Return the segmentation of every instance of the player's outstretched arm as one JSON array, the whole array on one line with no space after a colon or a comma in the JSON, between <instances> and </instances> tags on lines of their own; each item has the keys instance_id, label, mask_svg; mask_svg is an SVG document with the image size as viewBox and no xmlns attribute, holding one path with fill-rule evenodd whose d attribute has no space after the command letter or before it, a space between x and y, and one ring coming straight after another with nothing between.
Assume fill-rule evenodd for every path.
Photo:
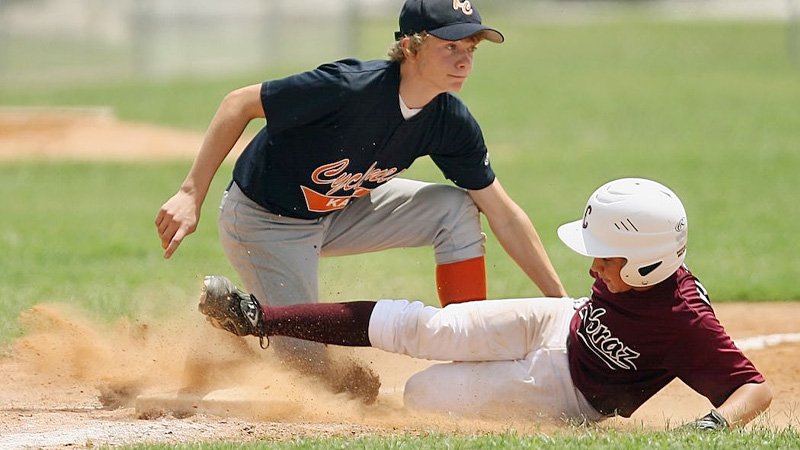
<instances>
[{"instance_id":1,"label":"player's outstretched arm","mask_svg":"<svg viewBox=\"0 0 800 450\"><path fill-rule=\"evenodd\" d=\"M731 427L743 426L767 409L771 402L772 398L772 393L770 388L766 382L764 383L748 383L741 386L735 391L731 395L717 410L727 421Z\"/></svg>"},{"instance_id":2,"label":"player's outstretched arm","mask_svg":"<svg viewBox=\"0 0 800 450\"><path fill-rule=\"evenodd\" d=\"M478 208L486 217L490 227L500 243L506 251L547 297L564 297L568 296L555 270L550 261L537 232L527 215L508 195L504 190L496 178L491 185L481 190L472 190L468 191Z\"/></svg>"},{"instance_id":3,"label":"player's outstretched arm","mask_svg":"<svg viewBox=\"0 0 800 450\"><path fill-rule=\"evenodd\" d=\"M772 398L771 388L765 383L747 383L735 390L724 403L704 416L680 427L681 430L692 430L721 431L731 428L744 426L762 412L766 410L771 402Z\"/></svg>"},{"instance_id":4,"label":"player's outstretched arm","mask_svg":"<svg viewBox=\"0 0 800 450\"><path fill-rule=\"evenodd\" d=\"M222 101L209 126L199 151L188 174L177 193L162 205L155 221L165 258L169 258L175 251L185 237L195 231L199 220L201 208L214 175L241 135L247 125L252 119L265 116L261 102L260 92L261 84L255 84L231 92Z\"/></svg>"}]
</instances>

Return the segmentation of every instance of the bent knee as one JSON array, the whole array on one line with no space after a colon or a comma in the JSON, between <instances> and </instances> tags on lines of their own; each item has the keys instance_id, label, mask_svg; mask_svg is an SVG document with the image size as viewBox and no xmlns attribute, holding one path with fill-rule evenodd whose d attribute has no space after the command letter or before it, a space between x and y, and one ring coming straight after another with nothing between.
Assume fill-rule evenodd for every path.
<instances>
[{"instance_id":1,"label":"bent knee","mask_svg":"<svg viewBox=\"0 0 800 450\"><path fill-rule=\"evenodd\" d=\"M431 201L440 209L440 226L434 237L433 244L437 264L446 264L476 258L484 255L485 235L482 230L479 210L467 192L460 188L443 185L434 185L423 190L424 194L432 197Z\"/></svg>"}]
</instances>

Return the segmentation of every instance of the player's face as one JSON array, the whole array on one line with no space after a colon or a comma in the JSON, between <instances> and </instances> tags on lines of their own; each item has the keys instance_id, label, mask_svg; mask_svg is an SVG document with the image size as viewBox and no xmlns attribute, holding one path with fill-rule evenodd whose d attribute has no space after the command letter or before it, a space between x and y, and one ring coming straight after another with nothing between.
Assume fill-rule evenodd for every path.
<instances>
[{"instance_id":1,"label":"player's face","mask_svg":"<svg viewBox=\"0 0 800 450\"><path fill-rule=\"evenodd\" d=\"M429 35L421 47L417 56L417 68L421 81L430 84L430 87L439 92L459 92L462 88L473 67L473 60L479 39L469 38L457 41L448 41Z\"/></svg>"},{"instance_id":2,"label":"player's face","mask_svg":"<svg viewBox=\"0 0 800 450\"><path fill-rule=\"evenodd\" d=\"M609 291L613 293L623 293L633 288L623 281L620 274L620 271L627 261L625 258L594 258L591 270L598 274L598 275L606 285Z\"/></svg>"}]
</instances>

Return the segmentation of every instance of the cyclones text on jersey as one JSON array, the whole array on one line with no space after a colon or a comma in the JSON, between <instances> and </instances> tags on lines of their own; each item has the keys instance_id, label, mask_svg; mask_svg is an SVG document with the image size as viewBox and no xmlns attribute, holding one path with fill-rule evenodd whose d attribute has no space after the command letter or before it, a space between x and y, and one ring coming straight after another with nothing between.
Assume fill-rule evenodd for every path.
<instances>
[{"instance_id":1,"label":"cyclones text on jersey","mask_svg":"<svg viewBox=\"0 0 800 450\"><path fill-rule=\"evenodd\" d=\"M405 171L395 167L384 169L376 168L377 161L373 162L364 173L349 173L345 171L350 163L350 159L346 158L336 162L322 165L313 171L311 175L311 181L318 186L330 185L330 189L322 194L306 186L300 185L309 211L328 212L344 208L352 198L358 198L367 194L371 189L361 187L364 182L382 184L396 177ZM333 195L341 191L346 195Z\"/></svg>"}]
</instances>

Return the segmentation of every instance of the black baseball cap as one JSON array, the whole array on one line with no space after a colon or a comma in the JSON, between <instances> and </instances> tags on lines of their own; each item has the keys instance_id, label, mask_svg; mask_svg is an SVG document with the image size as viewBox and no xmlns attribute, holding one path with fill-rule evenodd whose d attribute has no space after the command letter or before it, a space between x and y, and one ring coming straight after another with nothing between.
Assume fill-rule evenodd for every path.
<instances>
[{"instance_id":1,"label":"black baseball cap","mask_svg":"<svg viewBox=\"0 0 800 450\"><path fill-rule=\"evenodd\" d=\"M460 40L482 32L487 40L497 43L502 43L504 39L503 35L497 30L482 25L480 15L470 0L406 0L399 16L399 31L395 32L395 39L399 39L405 36L424 31L438 38L451 41Z\"/></svg>"}]
</instances>

